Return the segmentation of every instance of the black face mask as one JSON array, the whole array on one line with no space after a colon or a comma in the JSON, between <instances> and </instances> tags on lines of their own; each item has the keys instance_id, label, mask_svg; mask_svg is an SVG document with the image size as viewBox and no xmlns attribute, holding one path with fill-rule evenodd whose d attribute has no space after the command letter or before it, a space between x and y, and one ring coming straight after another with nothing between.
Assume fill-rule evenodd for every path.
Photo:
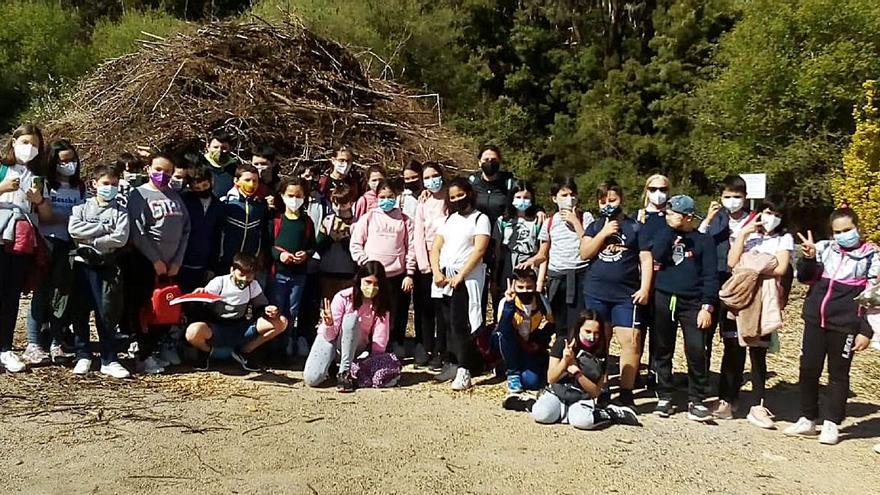
<instances>
[{"instance_id":1,"label":"black face mask","mask_svg":"<svg viewBox=\"0 0 880 495\"><path fill-rule=\"evenodd\" d=\"M525 305L529 305L533 303L535 299L535 292L517 292L517 296L521 303Z\"/></svg>"},{"instance_id":2,"label":"black face mask","mask_svg":"<svg viewBox=\"0 0 880 495\"><path fill-rule=\"evenodd\" d=\"M448 206L449 214L451 215L457 213L462 213L467 210L468 201L466 197L462 199L454 202L449 202Z\"/></svg>"},{"instance_id":3,"label":"black face mask","mask_svg":"<svg viewBox=\"0 0 880 495\"><path fill-rule=\"evenodd\" d=\"M408 182L404 183L404 188L414 193L420 192L421 188L421 181L411 181L413 182Z\"/></svg>"},{"instance_id":4,"label":"black face mask","mask_svg":"<svg viewBox=\"0 0 880 495\"><path fill-rule=\"evenodd\" d=\"M211 188L199 191L192 191L198 198L205 199L210 198L212 195L212 191Z\"/></svg>"},{"instance_id":5,"label":"black face mask","mask_svg":"<svg viewBox=\"0 0 880 495\"><path fill-rule=\"evenodd\" d=\"M499 172L500 168L500 162L496 159L491 159L487 161L480 164L481 169L485 175L489 177L493 176Z\"/></svg>"}]
</instances>

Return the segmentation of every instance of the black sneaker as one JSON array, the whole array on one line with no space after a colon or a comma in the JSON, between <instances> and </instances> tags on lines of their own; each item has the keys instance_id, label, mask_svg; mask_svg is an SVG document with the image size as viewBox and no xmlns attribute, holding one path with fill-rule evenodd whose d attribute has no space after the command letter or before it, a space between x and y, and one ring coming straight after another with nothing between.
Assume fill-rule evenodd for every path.
<instances>
[{"instance_id":1,"label":"black sneaker","mask_svg":"<svg viewBox=\"0 0 880 495\"><path fill-rule=\"evenodd\" d=\"M231 356L235 361L239 363L244 371L251 372L257 372L263 370L260 366L253 362L248 355L239 351L232 351Z\"/></svg>"},{"instance_id":2,"label":"black sneaker","mask_svg":"<svg viewBox=\"0 0 880 495\"><path fill-rule=\"evenodd\" d=\"M192 366L194 370L201 371L206 371L210 369L210 354L204 351L198 350L195 360Z\"/></svg>"},{"instance_id":3,"label":"black sneaker","mask_svg":"<svg viewBox=\"0 0 880 495\"><path fill-rule=\"evenodd\" d=\"M597 400L597 408L603 409L608 406L611 402L611 394L610 389L607 385L603 387Z\"/></svg>"},{"instance_id":4,"label":"black sneaker","mask_svg":"<svg viewBox=\"0 0 880 495\"><path fill-rule=\"evenodd\" d=\"M353 392L356 388L355 381L350 372L346 371L347 372L341 372L337 377L337 391L343 393L348 393Z\"/></svg>"},{"instance_id":5,"label":"black sneaker","mask_svg":"<svg viewBox=\"0 0 880 495\"><path fill-rule=\"evenodd\" d=\"M608 406L605 410L610 417L611 421L617 424L636 426L641 426L634 408L624 406L612 405L614 404Z\"/></svg>"},{"instance_id":6,"label":"black sneaker","mask_svg":"<svg viewBox=\"0 0 880 495\"><path fill-rule=\"evenodd\" d=\"M665 418L671 416L675 411L675 406L670 399L660 399L657 403L654 409L654 414Z\"/></svg>"},{"instance_id":7,"label":"black sneaker","mask_svg":"<svg viewBox=\"0 0 880 495\"><path fill-rule=\"evenodd\" d=\"M618 397L618 405L622 407L630 409L637 414L637 408L634 399L633 394L631 390L621 390Z\"/></svg>"},{"instance_id":8,"label":"black sneaker","mask_svg":"<svg viewBox=\"0 0 880 495\"><path fill-rule=\"evenodd\" d=\"M706 406L701 403L690 403L688 408L687 419L699 422L704 422L712 420L713 416L711 411Z\"/></svg>"},{"instance_id":9,"label":"black sneaker","mask_svg":"<svg viewBox=\"0 0 880 495\"><path fill-rule=\"evenodd\" d=\"M442 360L438 354L434 354L430 360L428 364L430 371L434 372L438 372L442 370L443 366Z\"/></svg>"},{"instance_id":10,"label":"black sneaker","mask_svg":"<svg viewBox=\"0 0 880 495\"><path fill-rule=\"evenodd\" d=\"M530 412L532 407L536 401L536 399L520 395L510 394L502 401L502 407L507 410L522 412Z\"/></svg>"}]
</instances>

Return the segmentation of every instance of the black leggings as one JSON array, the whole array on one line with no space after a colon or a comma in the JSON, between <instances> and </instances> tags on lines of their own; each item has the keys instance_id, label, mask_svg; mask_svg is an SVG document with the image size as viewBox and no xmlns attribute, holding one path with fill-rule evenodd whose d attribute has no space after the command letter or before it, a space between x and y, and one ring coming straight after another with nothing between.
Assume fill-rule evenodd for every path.
<instances>
[{"instance_id":1,"label":"black leggings","mask_svg":"<svg viewBox=\"0 0 880 495\"><path fill-rule=\"evenodd\" d=\"M403 345L405 340L411 294L403 291L402 285L406 273L387 278L391 293L391 330L389 342Z\"/></svg>"},{"instance_id":2,"label":"black leggings","mask_svg":"<svg viewBox=\"0 0 880 495\"><path fill-rule=\"evenodd\" d=\"M825 329L812 323L805 324L801 354L799 383L802 415L813 422L819 418L819 380L822 373L826 355L828 360L828 377L827 396L825 402L825 419L840 425L844 419L849 389L849 376L853 353L852 349L855 339L855 335Z\"/></svg>"},{"instance_id":3,"label":"black leggings","mask_svg":"<svg viewBox=\"0 0 880 495\"><path fill-rule=\"evenodd\" d=\"M468 370L474 375L482 371L482 357L477 349L474 337L480 330L472 332L469 320L469 294L463 282L453 292L451 296L444 296L441 303L442 320L447 323L449 348L451 354L458 365Z\"/></svg>"},{"instance_id":4,"label":"black leggings","mask_svg":"<svg viewBox=\"0 0 880 495\"><path fill-rule=\"evenodd\" d=\"M415 278L413 297L414 318L415 330L417 342L421 342L426 352L432 354L446 354L446 333L445 326L440 324L439 305L441 300L431 298L431 290L433 282L432 274L418 273Z\"/></svg>"},{"instance_id":5,"label":"black leggings","mask_svg":"<svg viewBox=\"0 0 880 495\"><path fill-rule=\"evenodd\" d=\"M766 360L768 349L763 347L742 347L737 338L723 338L724 348L720 372L719 391L719 398L733 404L738 401L742 385L747 348L751 364L751 378L753 393L758 402L764 399L767 374Z\"/></svg>"}]
</instances>

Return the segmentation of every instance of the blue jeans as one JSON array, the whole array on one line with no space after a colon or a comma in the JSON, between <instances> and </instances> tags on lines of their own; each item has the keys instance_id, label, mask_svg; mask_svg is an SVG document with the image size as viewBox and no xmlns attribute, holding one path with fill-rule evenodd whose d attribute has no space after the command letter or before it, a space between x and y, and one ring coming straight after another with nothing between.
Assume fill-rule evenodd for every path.
<instances>
[{"instance_id":1,"label":"blue jeans","mask_svg":"<svg viewBox=\"0 0 880 495\"><path fill-rule=\"evenodd\" d=\"M52 301L54 289L46 284L34 291L31 303L30 310L27 315L27 344L37 344L42 350L48 350L50 345L61 345L60 324L53 314ZM43 327L47 322L49 325L49 333L43 333Z\"/></svg>"},{"instance_id":2,"label":"blue jeans","mask_svg":"<svg viewBox=\"0 0 880 495\"><path fill-rule=\"evenodd\" d=\"M499 322L491 337L491 344L494 350L500 352L505 366L507 375L516 374L521 375L521 383L525 389L535 390L540 389L545 382L549 358L546 352L530 353L525 352L519 345L519 338L516 331L511 323L511 318L502 317Z\"/></svg>"},{"instance_id":3,"label":"blue jeans","mask_svg":"<svg viewBox=\"0 0 880 495\"><path fill-rule=\"evenodd\" d=\"M77 359L91 359L89 318L91 311L95 312L95 324L99 340L99 346L102 364L106 365L117 360L115 345L115 325L109 325L103 310L104 286L104 280L99 271L83 263L77 262L74 266L74 289L80 292L80 298L75 307L71 309L74 333L74 345Z\"/></svg>"},{"instance_id":4,"label":"blue jeans","mask_svg":"<svg viewBox=\"0 0 880 495\"><path fill-rule=\"evenodd\" d=\"M276 350L283 353L287 346L288 342L296 338L295 334L296 322L299 312L302 298L306 283L306 273L300 274L286 275L276 272L269 297L270 302L274 305L278 307L281 313L288 318L288 328L290 331L284 333L280 338L274 339L270 345L270 349Z\"/></svg>"}]
</instances>

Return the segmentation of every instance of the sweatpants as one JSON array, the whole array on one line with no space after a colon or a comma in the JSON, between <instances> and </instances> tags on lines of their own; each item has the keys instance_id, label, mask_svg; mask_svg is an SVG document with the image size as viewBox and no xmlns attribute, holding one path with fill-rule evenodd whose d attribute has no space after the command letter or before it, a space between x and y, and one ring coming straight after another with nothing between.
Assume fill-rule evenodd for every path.
<instances>
[{"instance_id":1,"label":"sweatpants","mask_svg":"<svg viewBox=\"0 0 880 495\"><path fill-rule=\"evenodd\" d=\"M469 296L464 281L458 287L453 290L451 296L443 296L441 303L442 317L448 328L448 343L451 356L460 367L469 370L473 375L482 371L482 357L477 349L474 337L481 329L472 332L469 317Z\"/></svg>"},{"instance_id":2,"label":"sweatpants","mask_svg":"<svg viewBox=\"0 0 880 495\"><path fill-rule=\"evenodd\" d=\"M824 419L840 425L844 421L849 388L849 376L853 353L852 349L856 336L823 328L816 324L805 323L800 360L800 371L799 384L801 399L801 415L814 421L820 417L819 404L819 381L827 356L828 364L828 375L827 396L824 402L825 410Z\"/></svg>"},{"instance_id":3,"label":"sweatpants","mask_svg":"<svg viewBox=\"0 0 880 495\"><path fill-rule=\"evenodd\" d=\"M697 328L697 318L701 305L698 299L679 297L659 291L655 291L654 327L654 336L657 340L655 362L658 384L658 398L671 400L674 389L672 362L676 344L678 326L680 325L683 333L688 370L688 392L689 402L700 404L708 396L709 380L706 341L709 337L708 331ZM675 296L674 310L670 307Z\"/></svg>"},{"instance_id":4,"label":"sweatpants","mask_svg":"<svg viewBox=\"0 0 880 495\"><path fill-rule=\"evenodd\" d=\"M363 351L366 347L358 346L358 314L354 312L344 316L340 331L335 340L331 342L326 340L322 335L318 334L313 343L303 371L303 380L306 386L313 387L319 386L329 378L329 369L334 362L339 361L339 372L350 371L351 363L358 353Z\"/></svg>"},{"instance_id":5,"label":"sweatpants","mask_svg":"<svg viewBox=\"0 0 880 495\"><path fill-rule=\"evenodd\" d=\"M589 430L599 425L602 421L597 421L595 404L593 400L582 400L567 406L560 398L548 391L544 391L532 406L531 412L532 418L538 423L544 424L567 423L578 429Z\"/></svg>"},{"instance_id":6,"label":"sweatpants","mask_svg":"<svg viewBox=\"0 0 880 495\"><path fill-rule=\"evenodd\" d=\"M433 274L418 273L415 278L413 296L414 319L416 338L423 346L426 352L430 354L446 354L446 328L440 324L438 301L431 298L431 289L433 282Z\"/></svg>"},{"instance_id":7,"label":"sweatpants","mask_svg":"<svg viewBox=\"0 0 880 495\"><path fill-rule=\"evenodd\" d=\"M743 382L744 368L747 352L750 358L752 390L758 404L765 398L765 392L767 373L766 359L768 350L766 347L741 347L738 338L723 338L724 348L720 372L719 391L719 399L732 404L737 402Z\"/></svg>"},{"instance_id":8,"label":"sweatpants","mask_svg":"<svg viewBox=\"0 0 880 495\"><path fill-rule=\"evenodd\" d=\"M404 345L408 320L411 294L406 292L402 288L402 284L406 274L404 273L387 279L391 292L391 311L390 318L391 330L389 342ZM402 358L402 356L397 357Z\"/></svg>"}]
</instances>

